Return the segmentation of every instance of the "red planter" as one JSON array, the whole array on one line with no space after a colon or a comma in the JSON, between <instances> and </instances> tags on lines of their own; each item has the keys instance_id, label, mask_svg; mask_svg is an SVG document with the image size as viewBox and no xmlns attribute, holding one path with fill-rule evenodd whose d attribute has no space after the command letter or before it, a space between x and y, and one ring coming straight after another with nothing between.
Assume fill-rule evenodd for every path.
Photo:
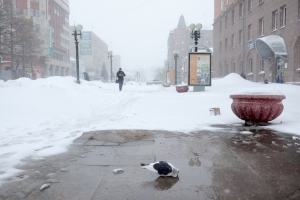
<instances>
[{"instance_id":1,"label":"red planter","mask_svg":"<svg viewBox=\"0 0 300 200\"><path fill-rule=\"evenodd\" d=\"M232 110L235 115L246 122L246 124L250 124L265 125L270 121L271 121L278 117L282 113L284 106L283 108L282 100L285 99L285 95L261 95L241 94L237 94L235 95L229 95L233 100L231 107Z\"/></svg>"},{"instance_id":2,"label":"red planter","mask_svg":"<svg viewBox=\"0 0 300 200\"><path fill-rule=\"evenodd\" d=\"M176 91L179 93L187 92L189 89L189 87L187 86L176 86Z\"/></svg>"}]
</instances>

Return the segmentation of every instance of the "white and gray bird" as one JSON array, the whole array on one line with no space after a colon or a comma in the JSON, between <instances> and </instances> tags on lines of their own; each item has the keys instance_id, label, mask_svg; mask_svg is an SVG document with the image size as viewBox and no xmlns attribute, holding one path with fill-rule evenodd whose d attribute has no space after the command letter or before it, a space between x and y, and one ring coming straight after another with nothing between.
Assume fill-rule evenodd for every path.
<instances>
[{"instance_id":1,"label":"white and gray bird","mask_svg":"<svg viewBox=\"0 0 300 200\"><path fill-rule=\"evenodd\" d=\"M147 169L153 172L157 173L161 176L169 176L178 177L179 169L175 167L170 163L165 161L158 161L153 163L147 164L141 163L141 165L143 169Z\"/></svg>"}]
</instances>

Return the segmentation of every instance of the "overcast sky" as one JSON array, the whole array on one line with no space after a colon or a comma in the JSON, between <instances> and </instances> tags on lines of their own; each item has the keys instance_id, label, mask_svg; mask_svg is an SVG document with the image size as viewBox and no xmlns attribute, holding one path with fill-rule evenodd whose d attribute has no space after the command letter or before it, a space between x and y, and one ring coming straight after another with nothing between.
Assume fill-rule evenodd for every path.
<instances>
[{"instance_id":1,"label":"overcast sky","mask_svg":"<svg viewBox=\"0 0 300 200\"><path fill-rule=\"evenodd\" d=\"M187 26L191 23L203 23L203 29L212 29L213 17L213 0L69 0L70 8L70 25L79 24L83 24L83 31L92 31L108 44L109 48L115 54L121 56L121 64L124 70L133 70L163 67L164 61L167 57L167 41L170 30L176 28L181 14L184 16Z\"/></svg>"}]
</instances>

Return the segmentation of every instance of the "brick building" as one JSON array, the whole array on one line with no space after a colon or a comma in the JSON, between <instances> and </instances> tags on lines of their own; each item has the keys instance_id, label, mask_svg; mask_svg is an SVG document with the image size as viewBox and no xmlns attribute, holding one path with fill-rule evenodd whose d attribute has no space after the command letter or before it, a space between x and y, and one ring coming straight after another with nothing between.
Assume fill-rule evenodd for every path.
<instances>
[{"instance_id":1,"label":"brick building","mask_svg":"<svg viewBox=\"0 0 300 200\"><path fill-rule=\"evenodd\" d=\"M49 56L43 71L43 76L63 76L70 75L70 62L69 31L69 4L68 0L30 0L33 1L39 1L41 5L41 11L40 21L41 29L43 29L41 34L43 34L46 42L45 47L45 54Z\"/></svg>"},{"instance_id":2,"label":"brick building","mask_svg":"<svg viewBox=\"0 0 300 200\"><path fill-rule=\"evenodd\" d=\"M256 82L260 82L266 79L273 82L277 81L284 82L300 82L300 76L300 0L215 0L214 25L214 40L213 67L214 77L221 77L233 72L241 74L242 72L246 75L246 79ZM284 49L285 53L277 53L278 48ZM263 49L259 56L258 51ZM269 37L273 39L268 42Z\"/></svg>"},{"instance_id":3,"label":"brick building","mask_svg":"<svg viewBox=\"0 0 300 200\"><path fill-rule=\"evenodd\" d=\"M46 58L44 63L40 61L36 62L30 62L26 61L20 64L24 66L25 71L27 71L29 76L33 76L33 78L37 78L45 76L61 76L68 75L70 67L69 60L69 33L68 29L69 25L69 4L68 0L0 0L1 4L2 3L12 2L18 14L23 14L27 18L31 19L34 25L36 31L40 37L40 39L44 42L41 47L41 55Z\"/></svg>"}]
</instances>

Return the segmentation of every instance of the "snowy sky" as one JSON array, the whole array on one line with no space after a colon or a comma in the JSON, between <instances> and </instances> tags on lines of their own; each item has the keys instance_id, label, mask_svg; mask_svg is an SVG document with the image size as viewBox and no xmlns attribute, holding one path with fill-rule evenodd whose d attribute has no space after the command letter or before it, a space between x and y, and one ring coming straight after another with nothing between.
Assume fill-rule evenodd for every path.
<instances>
[{"instance_id":1,"label":"snowy sky","mask_svg":"<svg viewBox=\"0 0 300 200\"><path fill-rule=\"evenodd\" d=\"M29 156L36 159L66 151L68 146L84 132L99 130L126 129L158 130L177 131L187 133L198 130L206 130L223 131L209 126L213 124L233 124L240 127L243 122L232 113L231 106L232 100L229 96L238 92L248 93L253 90L262 93L283 94L287 97L283 101L284 109L282 114L276 119L272 121L272 125L265 127L292 134L290 136L300 135L300 110L299 106L300 98L299 86L287 84L266 84L250 82L242 78L237 74L229 74L228 76L218 79L212 79L212 87L206 87L206 92L192 92L192 86L188 93L177 93L174 86L167 88L157 85L149 85L130 82L125 85L122 92L118 92L118 85L114 83L90 82L82 80L82 84L76 84L74 77L51 77L44 79L32 80L25 78L4 82L0 80L0 108L1 112L0 119L0 182L18 171L13 166L20 164L20 160ZM219 107L222 115L210 116L209 108Z\"/></svg>"},{"instance_id":2,"label":"snowy sky","mask_svg":"<svg viewBox=\"0 0 300 200\"><path fill-rule=\"evenodd\" d=\"M203 29L212 30L213 16L213 0L69 0L70 8L70 25L78 24L82 24L85 31L93 31L109 45L109 50L113 50L114 54L121 55L121 65L124 70L137 70L143 68L151 69L164 66L164 61L167 57L167 41L170 30L176 28L181 14L185 17L187 26L192 23L203 23Z\"/></svg>"}]
</instances>

